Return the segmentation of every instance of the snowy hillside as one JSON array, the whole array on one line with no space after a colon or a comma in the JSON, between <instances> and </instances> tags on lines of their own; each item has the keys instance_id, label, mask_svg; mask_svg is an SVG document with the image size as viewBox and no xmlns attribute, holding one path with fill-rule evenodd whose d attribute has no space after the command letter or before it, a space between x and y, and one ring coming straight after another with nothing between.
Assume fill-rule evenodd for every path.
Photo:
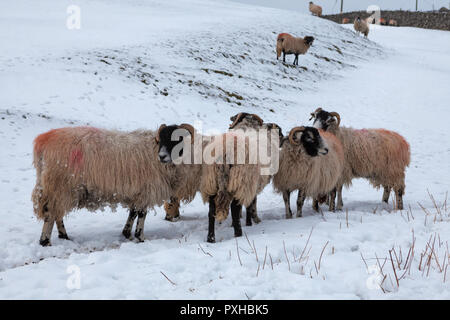
<instances>
[{"instance_id":1,"label":"snowy hillside","mask_svg":"<svg viewBox=\"0 0 450 320\"><path fill-rule=\"evenodd\" d=\"M0 242L0 298L215 299L317 299L450 298L450 270L444 279L449 260L450 217L446 199L450 175L450 147L447 140L450 93L450 33L409 28L379 28L372 30L368 40L357 36L351 29L309 15L218 0L78 1L81 12L81 30L67 30L66 23L68 1L23 1L0 3L0 146ZM408 211L394 212L391 205L381 205L382 192L372 189L366 181L358 180L344 194L345 212L315 214L307 202L303 219L285 220L283 199L268 186L258 198L258 211L263 221L254 227L242 227L247 236L235 240L229 221L216 227L216 244L206 244L207 208L198 196L191 204L182 207L180 220L173 223L163 220L163 209L159 208L147 218L144 244L125 240L120 233L127 216L125 209L92 213L83 210L69 214L65 222L71 241L59 240L54 232L51 247L43 248L38 244L42 223L35 218L30 197L35 181L35 172L32 166L32 142L35 136L52 128L87 124L100 127L127 130L139 128L155 129L161 124L202 121L204 129L227 130L230 116L242 111L257 113L265 120L278 123L285 133L296 125L308 124L309 114L319 106L341 114L343 125L358 127L381 127L399 132L410 142L412 161L407 173L405 203ZM275 43L279 32L314 36L316 40L307 54L299 57L299 67L292 67L293 56L287 56L288 65L276 60ZM69 289L67 268L74 265L81 271L81 289ZM395 247L397 273L407 272L397 286L388 251ZM387 278L381 288L372 286L378 264ZM424 273L423 259L429 258L432 245L434 251ZM414 242L415 255L409 260L408 251Z\"/></svg>"}]
</instances>

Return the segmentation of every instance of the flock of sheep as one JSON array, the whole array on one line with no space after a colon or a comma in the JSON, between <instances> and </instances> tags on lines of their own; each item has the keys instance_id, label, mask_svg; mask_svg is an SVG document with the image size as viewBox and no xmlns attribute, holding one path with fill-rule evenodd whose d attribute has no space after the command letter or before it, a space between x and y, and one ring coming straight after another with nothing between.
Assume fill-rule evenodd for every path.
<instances>
[{"instance_id":1,"label":"flock of sheep","mask_svg":"<svg viewBox=\"0 0 450 320\"><path fill-rule=\"evenodd\" d=\"M361 19L359 16L354 19L354 29L358 34L362 33L366 38L369 33L369 25L376 23L375 17L371 16L365 19ZM313 3L314 2L309 2L309 10L313 16L314 15L320 17L322 16L322 7ZM383 18L379 18L379 25L399 26L398 22L394 19L390 19L387 21ZM346 24L350 23L350 18L342 18L342 24Z\"/></svg>"},{"instance_id":2,"label":"flock of sheep","mask_svg":"<svg viewBox=\"0 0 450 320\"><path fill-rule=\"evenodd\" d=\"M320 203L327 201L330 211L342 210L342 188L351 184L352 179L360 177L368 179L374 187L384 187L383 201L388 202L391 189L396 197L395 208L403 209L402 197L405 189L405 170L410 160L409 146L405 139L397 133L382 129L354 129L340 126L341 119L338 113L325 111L319 108L311 114L314 122L312 127L303 126L292 128L287 136L283 136L281 128L273 123L266 123L256 114L240 113L232 117L229 132L214 136L202 136L190 124L172 125L161 125L158 131L141 130L130 132L113 131L88 127L72 127L51 130L38 136L34 142L34 164L37 174L37 182L32 194L35 214L44 221L40 244L44 246L50 245L51 233L55 222L61 239L69 239L63 223L64 216L74 209L86 208L93 211L104 207L121 205L129 209L129 216L121 234L130 239L133 223L137 219L134 237L140 241L144 240L143 232L147 209L164 204L167 220L179 217L180 202L190 202L199 191L204 202L209 204L209 224L207 242L215 242L214 221L224 221L231 212L235 236L242 236L241 221L242 205L246 207L246 226L260 221L257 212L257 196L273 179L273 188L284 197L287 218L293 218L289 202L291 192L298 190L296 217L301 217L303 203L308 196L313 199L313 209L318 212ZM268 164L249 161L251 139L261 139L261 134L251 137L245 134L250 130L266 129L268 141L267 148L279 151L279 169L271 175L261 175L261 169ZM194 161L198 145L204 150L212 150L213 162L198 164ZM238 152L238 142L241 137L244 144L245 162L239 163L236 159ZM193 161L181 162L171 157L175 154ZM174 149L187 140L181 154ZM227 141L233 141L231 154L226 148ZM184 134L173 135L178 129Z\"/></svg>"},{"instance_id":3,"label":"flock of sheep","mask_svg":"<svg viewBox=\"0 0 450 320\"><path fill-rule=\"evenodd\" d=\"M246 206L246 226L261 222L257 212L257 196L272 180L274 189L282 195L285 205L286 218L293 218L290 203L290 193L298 190L296 217L301 217L304 200L309 197L313 199L313 209L318 212L320 203L326 202L330 211L343 210L342 192L343 186L349 187L354 178L367 178L375 188L384 187L382 201L387 203L392 189L395 193L395 208L403 209L402 197L405 189L405 170L410 161L410 148L406 140L397 133L382 129L354 129L340 126L341 120L339 113L325 111L320 108L311 113L312 126L300 126L292 128L287 136L283 136L281 127L276 124L264 122L257 114L240 113L230 118L232 122L228 132L214 136L206 136L199 133L190 124L172 125L161 125L157 131L143 130L124 132L87 127L70 127L51 130L36 137L34 141L33 159L37 180L32 193L34 212L38 218L44 220L40 241L41 246L50 246L51 233L56 222L59 238L69 239L63 221L64 216L74 209L84 208L93 211L109 206L113 208L120 205L129 209L129 215L122 232L127 239L131 238L132 228L137 217L134 236L139 241L144 241L144 226L147 210L156 206L164 205L167 220L172 221L179 216L180 202L189 203L200 191L203 201L209 205L209 222L207 242L215 242L215 221L224 221L231 212L235 236L242 236L241 222L242 206ZM294 64L298 64L298 55L306 53L314 41L314 37L297 38L282 32L277 38L276 48L277 58L291 54L295 55ZM279 160L277 170L268 174L261 174L269 165L260 161L250 161L253 141L259 146L264 138L267 154L276 154ZM197 162L198 148L211 151L212 162ZM309 10L319 17L323 11L311 2ZM248 136L251 130L259 130L263 135ZM358 18L355 23L366 23ZM246 161L237 161L239 155ZM367 35L368 31L357 29ZM184 149L178 150L181 143Z\"/></svg>"}]
</instances>

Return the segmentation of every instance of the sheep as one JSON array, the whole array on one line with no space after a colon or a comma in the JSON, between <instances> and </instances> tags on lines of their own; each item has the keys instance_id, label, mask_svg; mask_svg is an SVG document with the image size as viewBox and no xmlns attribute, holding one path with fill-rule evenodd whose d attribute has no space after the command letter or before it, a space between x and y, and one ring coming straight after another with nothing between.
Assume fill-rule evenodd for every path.
<instances>
[{"instance_id":1,"label":"sheep","mask_svg":"<svg viewBox=\"0 0 450 320\"><path fill-rule=\"evenodd\" d=\"M342 171L344 163L344 157L342 145L338 139L333 135L323 131L319 131L314 127L294 127L290 132L288 138L284 138L281 149L280 156L280 163L278 172L274 175L273 182L274 189L278 192L282 194L285 205L286 218L292 218L292 212L290 208L290 193L299 189L297 203L297 217L302 217L302 208L306 197L310 197L317 198L335 189L337 183ZM318 206L313 206L314 210L318 211ZM332 212L334 208L330 206Z\"/></svg>"},{"instance_id":2,"label":"sheep","mask_svg":"<svg viewBox=\"0 0 450 320\"><path fill-rule=\"evenodd\" d=\"M389 22L389 26L398 26L398 22L396 20L392 19L390 19Z\"/></svg>"},{"instance_id":3,"label":"sheep","mask_svg":"<svg viewBox=\"0 0 450 320\"><path fill-rule=\"evenodd\" d=\"M386 25L387 23L386 24L386 19L382 18L381 17L379 21L380 25Z\"/></svg>"},{"instance_id":4,"label":"sheep","mask_svg":"<svg viewBox=\"0 0 450 320\"><path fill-rule=\"evenodd\" d=\"M165 220L174 221L179 218L180 214L179 215L180 202L188 203L193 200L200 187L201 164L195 164L192 158L189 164L181 163L175 166L175 172L173 181L171 181L171 187L172 189L169 201L164 201L164 207L166 214ZM181 137L173 141L171 136L168 135L168 133L172 134L173 130L162 130L168 126L166 124L162 124L158 130L156 137L156 141L159 146L160 139L164 139L165 143L174 146L181 142ZM178 126L172 126L173 128L187 130L191 136L194 136L194 128L188 124L182 124ZM167 155L165 149L160 147L158 153L162 162L164 162Z\"/></svg>"},{"instance_id":5,"label":"sheep","mask_svg":"<svg viewBox=\"0 0 450 320\"><path fill-rule=\"evenodd\" d=\"M230 118L232 122L229 128L231 130L245 130L249 128L257 130L258 129L263 129L267 130L268 137L268 141L270 141L270 147L277 148L279 147L279 142L275 141L271 141L271 130L278 130L278 136L280 142L283 137L281 127L274 123L264 123L262 119L255 114L242 113L238 113ZM252 218L255 223L259 223L261 221L257 214L257 196L247 208L246 206L246 225L251 227L252 223ZM272 175L261 175L260 178L257 193L258 194L262 191L267 184L269 184L272 178ZM269 148L268 153L272 152Z\"/></svg>"},{"instance_id":6,"label":"sheep","mask_svg":"<svg viewBox=\"0 0 450 320\"><path fill-rule=\"evenodd\" d=\"M337 187L338 197L337 209L341 210L343 206L342 197L342 185L349 186L353 178L365 178L369 180L372 185L378 189L382 185L384 190L382 201L388 203L391 188L394 190L396 197L396 208L402 210L403 206L402 196L404 195L405 185L405 171L410 163L410 147L405 138L395 132L382 129L361 129L359 130L340 126L340 115L335 112L328 112L319 108L310 115L314 121L313 125L316 127L336 135L341 142L344 148L345 160L344 169L340 180Z\"/></svg>"},{"instance_id":7,"label":"sheep","mask_svg":"<svg viewBox=\"0 0 450 320\"><path fill-rule=\"evenodd\" d=\"M322 7L318 5L315 5L312 1L310 2L309 3L309 10L312 14L313 15L317 15L315 16L321 17L322 13Z\"/></svg>"},{"instance_id":8,"label":"sheep","mask_svg":"<svg viewBox=\"0 0 450 320\"><path fill-rule=\"evenodd\" d=\"M350 22L349 18L343 18L341 23L344 24L348 24Z\"/></svg>"},{"instance_id":9,"label":"sheep","mask_svg":"<svg viewBox=\"0 0 450 320\"><path fill-rule=\"evenodd\" d=\"M119 204L130 209L130 213L127 222L122 232L125 237L129 238L134 219L138 216L135 237L140 241L144 241L144 225L147 209L161 205L171 194L171 179L173 168L158 161L158 152L154 132L141 130L129 132L112 131L90 127L67 127L48 131L38 136L34 139L33 162L36 171L37 181L32 193L32 199L36 216L44 221L40 242L42 246L50 245L51 234L55 221L59 234L59 238L68 239L62 218L73 209L87 208L90 212L110 205L113 209Z\"/></svg>"},{"instance_id":10,"label":"sheep","mask_svg":"<svg viewBox=\"0 0 450 320\"><path fill-rule=\"evenodd\" d=\"M357 33L358 34L362 32L367 39L369 32L369 24L358 16L354 21L354 28Z\"/></svg>"},{"instance_id":11,"label":"sheep","mask_svg":"<svg viewBox=\"0 0 450 320\"><path fill-rule=\"evenodd\" d=\"M243 205L248 207L256 196L260 177L260 166L258 162L250 163L250 152L249 150L250 138L241 132L237 131L223 134L213 137L199 137L202 141L202 160L208 159L208 161L203 161L200 186L200 191L204 202L209 204L209 211L208 216L209 222L207 242L215 242L215 235L214 228L215 220L221 221L225 220L231 206L232 224L236 238L243 235L240 220L241 211ZM167 140L177 128L177 126L169 126L162 129L161 136L166 137L160 139L159 144L159 148L165 152L160 156L160 160L169 163L174 162L173 151L176 145ZM238 143L240 141L244 143L244 163L238 163L239 154ZM227 141L233 142L233 148L227 148ZM190 154L195 154L199 150L195 150ZM194 135L194 140L199 138Z\"/></svg>"},{"instance_id":12,"label":"sheep","mask_svg":"<svg viewBox=\"0 0 450 320\"><path fill-rule=\"evenodd\" d=\"M277 61L282 53L283 53L283 62L285 62L285 56L290 54L294 54L295 58L293 64L294 65L298 65L298 56L301 54L305 54L308 50L314 41L314 37L310 36L306 36L305 38L298 37L298 38L292 36L292 35L286 33L282 33L278 35L276 48L277 54Z\"/></svg>"}]
</instances>

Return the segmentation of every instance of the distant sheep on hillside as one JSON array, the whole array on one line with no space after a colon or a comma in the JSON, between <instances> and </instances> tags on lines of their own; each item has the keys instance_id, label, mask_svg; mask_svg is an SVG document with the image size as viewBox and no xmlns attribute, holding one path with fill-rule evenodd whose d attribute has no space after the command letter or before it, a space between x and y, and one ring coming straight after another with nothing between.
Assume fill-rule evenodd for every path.
<instances>
[{"instance_id":1,"label":"distant sheep on hillside","mask_svg":"<svg viewBox=\"0 0 450 320\"><path fill-rule=\"evenodd\" d=\"M367 22L363 20L359 17L357 17L354 22L354 28L358 35L360 33L364 34L365 37L368 37L369 31L369 26Z\"/></svg>"},{"instance_id":2,"label":"distant sheep on hillside","mask_svg":"<svg viewBox=\"0 0 450 320\"><path fill-rule=\"evenodd\" d=\"M313 15L320 17L322 14L322 7L318 5L315 5L312 1L310 2L309 3L309 10L312 14Z\"/></svg>"},{"instance_id":3,"label":"distant sheep on hillside","mask_svg":"<svg viewBox=\"0 0 450 320\"><path fill-rule=\"evenodd\" d=\"M315 37L307 36L303 38L299 37L297 38L287 33L280 33L277 38L276 50L277 54L277 61L282 53L283 53L283 62L285 62L285 55L295 54L295 58L292 65L298 65L298 56L301 54L305 54L309 49L313 43Z\"/></svg>"}]
</instances>

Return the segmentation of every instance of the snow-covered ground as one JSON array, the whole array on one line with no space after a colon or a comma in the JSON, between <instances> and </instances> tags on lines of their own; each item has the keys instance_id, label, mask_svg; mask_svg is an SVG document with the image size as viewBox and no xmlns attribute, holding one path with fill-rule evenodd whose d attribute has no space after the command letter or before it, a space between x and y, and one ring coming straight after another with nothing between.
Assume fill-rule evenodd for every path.
<instances>
[{"instance_id":1,"label":"snow-covered ground","mask_svg":"<svg viewBox=\"0 0 450 320\"><path fill-rule=\"evenodd\" d=\"M81 11L81 30L67 30L66 23L68 1L38 1L25 0L0 3L0 143L0 242L0 298L41 299L45 298L180 299L429 299L450 299L449 251L450 217L446 199L450 184L449 106L450 96L450 32L382 27L371 30L368 40L356 36L349 26L342 26L308 15L217 0L77 1ZM407 171L405 203L408 210L394 212L391 205L381 205L381 191L373 190L365 180L358 180L344 194L345 212L314 214L308 202L303 218L284 220L283 199L268 186L257 200L261 224L243 228L247 237L235 239L229 221L216 227L216 244L206 244L207 208L198 197L190 204L182 207L182 219L174 223L163 220L163 210L159 208L147 218L144 243L127 242L120 233L127 216L125 209L92 213L83 210L70 214L65 220L71 242L52 237L53 247L41 248L38 243L42 224L34 216L30 199L35 177L31 156L33 138L38 134L56 127L88 124L101 127L128 130L139 128L157 129L158 124L202 121L204 129L227 130L230 116L242 111L249 111L278 124L286 131L297 125L308 124L309 113L320 106L340 113L343 125L358 127L381 127L398 131L411 143L411 164ZM299 68L276 62L274 48L278 32L315 36L316 40L308 54L299 58ZM79 290L70 285L78 270L81 278Z\"/></svg>"}]
</instances>

